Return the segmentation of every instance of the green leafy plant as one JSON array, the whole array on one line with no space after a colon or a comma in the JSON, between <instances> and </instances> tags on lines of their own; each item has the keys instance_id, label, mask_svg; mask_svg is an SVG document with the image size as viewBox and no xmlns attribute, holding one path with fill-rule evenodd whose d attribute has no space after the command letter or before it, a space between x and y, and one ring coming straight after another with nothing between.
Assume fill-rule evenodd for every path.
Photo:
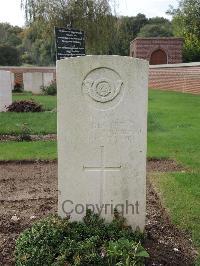
<instances>
[{"instance_id":1,"label":"green leafy plant","mask_svg":"<svg viewBox=\"0 0 200 266\"><path fill-rule=\"evenodd\" d=\"M18 141L29 141L33 140L31 138L31 130L29 126L28 128L28 124L24 123L17 126L21 127L20 128L20 132L21 131L18 137Z\"/></svg>"},{"instance_id":2,"label":"green leafy plant","mask_svg":"<svg viewBox=\"0 0 200 266\"><path fill-rule=\"evenodd\" d=\"M148 255L142 246L140 241L143 241L143 236L140 232L134 233L130 227L125 226L124 219L120 219L115 217L111 223L106 223L99 216L88 211L82 222L72 222L68 219L63 219L57 216L50 216L36 223L29 229L23 232L19 237L16 242L15 259L16 257L16 266L27 265L52 265L56 266L73 265L100 265L104 266L115 265L143 265L145 259Z\"/></svg>"},{"instance_id":3,"label":"green leafy plant","mask_svg":"<svg viewBox=\"0 0 200 266\"><path fill-rule=\"evenodd\" d=\"M41 89L44 95L56 95L57 93L57 85L55 80L51 82L50 85L46 86L41 86Z\"/></svg>"},{"instance_id":4,"label":"green leafy plant","mask_svg":"<svg viewBox=\"0 0 200 266\"><path fill-rule=\"evenodd\" d=\"M124 238L122 238L117 241L110 241L107 246L105 250L107 257L108 265L120 265L124 266L143 265L144 263L144 259L149 257L149 255L146 251L142 246L140 242L138 243L135 242Z\"/></svg>"}]
</instances>

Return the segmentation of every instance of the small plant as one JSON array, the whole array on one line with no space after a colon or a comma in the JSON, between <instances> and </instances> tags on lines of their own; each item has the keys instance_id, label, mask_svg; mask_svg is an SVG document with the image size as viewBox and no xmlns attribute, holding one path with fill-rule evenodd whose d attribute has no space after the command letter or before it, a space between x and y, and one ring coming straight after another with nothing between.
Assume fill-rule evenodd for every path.
<instances>
[{"instance_id":1,"label":"small plant","mask_svg":"<svg viewBox=\"0 0 200 266\"><path fill-rule=\"evenodd\" d=\"M22 93L24 91L23 86L23 85L17 82L16 82L14 86L13 92L16 93Z\"/></svg>"},{"instance_id":2,"label":"small plant","mask_svg":"<svg viewBox=\"0 0 200 266\"><path fill-rule=\"evenodd\" d=\"M18 137L18 141L30 141L32 140L31 138L31 134L30 136L31 132L31 129L27 126L29 125L25 123L21 125L20 126L20 130L21 128L20 132L21 131Z\"/></svg>"},{"instance_id":3,"label":"small plant","mask_svg":"<svg viewBox=\"0 0 200 266\"><path fill-rule=\"evenodd\" d=\"M114 218L112 223L106 223L99 216L88 211L82 222L72 222L68 219L63 219L57 216L50 216L36 223L29 229L23 232L19 237L16 242L15 259L16 257L16 266L41 265L52 265L56 266L75 265L100 265L104 266L125 265L129 266L134 265L144 265L144 260L149 256L142 246L140 241L143 241L143 235L138 233L135 234L130 227L124 226L123 219Z\"/></svg>"},{"instance_id":4,"label":"small plant","mask_svg":"<svg viewBox=\"0 0 200 266\"><path fill-rule=\"evenodd\" d=\"M55 80L51 82L50 85L46 86L41 86L41 89L44 95L56 95L57 93L57 85Z\"/></svg>"},{"instance_id":5,"label":"small plant","mask_svg":"<svg viewBox=\"0 0 200 266\"><path fill-rule=\"evenodd\" d=\"M117 241L110 241L105 249L107 256L108 265L128 266L139 265L144 265L144 259L149 257L148 253L146 251L142 246L140 242L138 243L135 242L124 238L122 238Z\"/></svg>"},{"instance_id":6,"label":"small plant","mask_svg":"<svg viewBox=\"0 0 200 266\"><path fill-rule=\"evenodd\" d=\"M7 107L7 111L10 112L40 112L44 111L42 105L41 105L37 103L32 100L24 100L20 101L14 101L11 105Z\"/></svg>"}]
</instances>

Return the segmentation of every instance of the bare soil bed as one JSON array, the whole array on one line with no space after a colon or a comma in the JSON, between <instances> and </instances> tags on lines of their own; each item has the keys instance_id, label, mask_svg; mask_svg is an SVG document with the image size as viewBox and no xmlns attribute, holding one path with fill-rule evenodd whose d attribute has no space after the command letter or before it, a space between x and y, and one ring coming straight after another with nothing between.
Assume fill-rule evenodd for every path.
<instances>
[{"instance_id":1,"label":"bare soil bed","mask_svg":"<svg viewBox=\"0 0 200 266\"><path fill-rule=\"evenodd\" d=\"M0 203L0 265L14 265L14 253L15 241L19 234L25 229L31 226L31 224L41 218L46 216L51 213L56 213L57 205L57 162L22 162L24 163L16 162L15 163L9 162L0 163ZM164 208L163 208L157 195L149 182L147 182L147 207L146 238L144 246L148 251L151 257L145 265L193 265L193 259L195 256L195 251L192 246L189 236L179 230L172 224L168 215ZM174 162L170 161L167 167L167 161L150 161L147 168L149 173L153 171L162 171L160 172L180 170L180 166L175 166Z\"/></svg>"},{"instance_id":2,"label":"bare soil bed","mask_svg":"<svg viewBox=\"0 0 200 266\"><path fill-rule=\"evenodd\" d=\"M33 141L56 141L57 137L57 135L55 134L50 134L46 135L30 135L30 140ZM20 136L10 135L0 135L0 142L13 141L20 141Z\"/></svg>"}]
</instances>

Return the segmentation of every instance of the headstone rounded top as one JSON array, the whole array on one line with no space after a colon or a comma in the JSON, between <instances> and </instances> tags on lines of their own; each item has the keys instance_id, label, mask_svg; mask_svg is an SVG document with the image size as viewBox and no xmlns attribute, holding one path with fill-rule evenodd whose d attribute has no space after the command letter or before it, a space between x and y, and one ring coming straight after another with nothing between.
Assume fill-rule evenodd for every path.
<instances>
[{"instance_id":1,"label":"headstone rounded top","mask_svg":"<svg viewBox=\"0 0 200 266\"><path fill-rule=\"evenodd\" d=\"M86 210L84 206L90 205L94 212L99 214L108 222L112 221L114 208L120 213L135 230L139 226L140 230L144 230L145 222L145 205L146 199L145 195L146 157L147 108L148 76L148 62L119 56L88 56L84 57L65 59L57 62L58 102L58 138L59 172L58 188L60 192L58 200L59 204L59 214L63 217L70 215L73 221L80 221L85 214ZM81 204L83 208L82 212L77 211L77 206Z\"/></svg>"},{"instance_id":2,"label":"headstone rounded top","mask_svg":"<svg viewBox=\"0 0 200 266\"><path fill-rule=\"evenodd\" d=\"M84 80L82 85L83 91L83 93L88 95L90 97L95 101L99 102L104 103L111 101L120 93L123 83L118 73L111 69L110 68L102 67L103 68L98 68L93 70L89 73L87 75Z\"/></svg>"}]
</instances>

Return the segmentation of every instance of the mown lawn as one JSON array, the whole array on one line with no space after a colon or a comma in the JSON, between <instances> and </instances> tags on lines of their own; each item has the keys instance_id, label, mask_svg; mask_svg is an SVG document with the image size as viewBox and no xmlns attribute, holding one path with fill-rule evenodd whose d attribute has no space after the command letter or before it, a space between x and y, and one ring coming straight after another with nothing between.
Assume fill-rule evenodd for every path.
<instances>
[{"instance_id":1,"label":"mown lawn","mask_svg":"<svg viewBox=\"0 0 200 266\"><path fill-rule=\"evenodd\" d=\"M186 169L185 171L176 173L158 174L151 175L152 181L155 186L161 193L164 204L168 209L171 215L173 222L185 230L190 234L195 244L200 252L200 96L196 96L188 94L150 90L149 95L148 137L148 158L169 158L174 159L183 165ZM0 143L0 160L16 160L31 159L54 159L57 157L56 150L56 142L36 142L28 143L8 142L6 143ZM0 134L13 132L18 133L16 123L22 123L27 122L31 128L32 133L39 134L56 133L56 113L50 113L29 114L0 114ZM56 97L48 96L31 96L38 101L42 103L50 109L55 107ZM28 94L22 97L30 97ZM15 99L22 96L14 96Z\"/></svg>"},{"instance_id":2,"label":"mown lawn","mask_svg":"<svg viewBox=\"0 0 200 266\"><path fill-rule=\"evenodd\" d=\"M57 115L55 111L51 111L56 108L56 96L33 95L30 93L25 93L23 94L13 94L13 100L27 100L32 99L37 102L43 105L45 112L35 113L12 113L8 112L4 113L0 113L0 135L10 134L13 135L18 135L22 132L23 124L30 129L30 133L33 134L43 135L51 133L56 133L56 127L57 129L56 120Z\"/></svg>"},{"instance_id":3,"label":"mown lawn","mask_svg":"<svg viewBox=\"0 0 200 266\"><path fill-rule=\"evenodd\" d=\"M45 135L51 133L56 133L56 116L57 116L56 112L52 112L30 113L12 113L6 112L8 113L0 113L0 135L10 134L11 135L18 135L22 133L22 129L24 124L30 129L30 133L32 134L41 135Z\"/></svg>"},{"instance_id":4,"label":"mown lawn","mask_svg":"<svg viewBox=\"0 0 200 266\"><path fill-rule=\"evenodd\" d=\"M25 92L27 93L13 93L13 101L25 100L29 100L32 99L37 102L43 105L44 109L48 111L53 110L55 108L56 108L57 103L56 96L37 95L34 95L30 92Z\"/></svg>"},{"instance_id":5,"label":"mown lawn","mask_svg":"<svg viewBox=\"0 0 200 266\"><path fill-rule=\"evenodd\" d=\"M12 141L8 142L0 142L0 161L21 160L44 160L48 159L49 160L53 160L57 158L57 143L54 141L47 141L27 142L17 142Z\"/></svg>"},{"instance_id":6,"label":"mown lawn","mask_svg":"<svg viewBox=\"0 0 200 266\"><path fill-rule=\"evenodd\" d=\"M171 215L173 222L188 232L191 236L198 250L200 251L200 96L170 92L155 91L151 89L149 96L149 118L148 141L148 157L160 158L162 157L174 159L182 164L187 169L185 171L177 173L159 174L152 176L152 181L157 188L161 193L164 204L168 209ZM196 264L200 266L200 258Z\"/></svg>"},{"instance_id":7,"label":"mown lawn","mask_svg":"<svg viewBox=\"0 0 200 266\"><path fill-rule=\"evenodd\" d=\"M199 163L200 155L200 96L198 96L173 92L166 92L150 90L149 97L149 112L148 135L148 157L167 157L174 158L186 166L190 167L197 170L200 168L200 161Z\"/></svg>"}]
</instances>

